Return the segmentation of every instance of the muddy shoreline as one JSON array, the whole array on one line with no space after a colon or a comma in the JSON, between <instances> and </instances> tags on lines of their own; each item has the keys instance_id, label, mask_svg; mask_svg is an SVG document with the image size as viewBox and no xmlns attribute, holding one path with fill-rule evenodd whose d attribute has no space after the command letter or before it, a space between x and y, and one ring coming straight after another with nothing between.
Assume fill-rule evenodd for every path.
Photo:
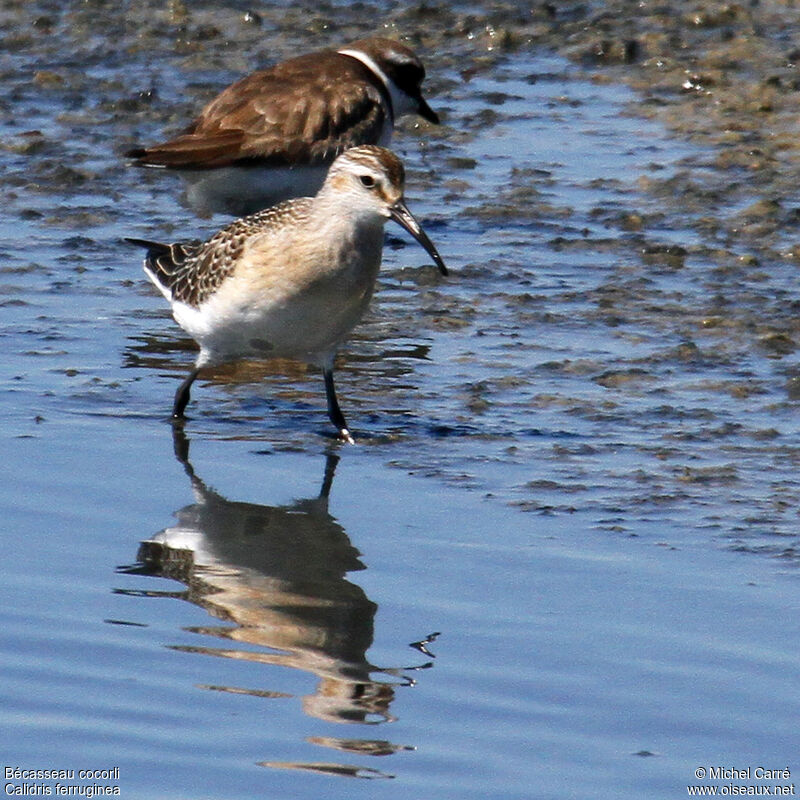
<instances>
[{"instance_id":1,"label":"muddy shoreline","mask_svg":"<svg viewBox=\"0 0 800 800\"><path fill-rule=\"evenodd\" d=\"M64 4L10 1L0 9L6 117L0 131L6 218L6 303L34 304L35 291L114 299L114 325L132 329L129 342L85 369L87 390L114 409L130 406L142 374L181 374L193 350L150 299L136 256L120 246L121 235L192 238L220 227L217 220L197 219L178 201L179 183L131 169L120 155L134 143L153 141L181 128L201 104L241 74L290 55L377 32L406 39L428 64L427 96L446 124L436 127L405 119L394 144L406 162L412 199L434 241L444 241L455 279L443 284L416 262L382 273L377 310L355 334L342 374L343 392L356 418L376 421L371 446L385 447L391 464L483 490L529 512L586 508L599 525L634 492L638 502L614 528L645 517L651 508L703 509L708 484L718 492L715 502L755 510L756 533L791 535L800 489L787 473L770 484L769 469L800 461L793 418L800 392L797 272L800 256L797 117L800 11L788 3L539 3L522 9L513 3L352 5L150 2L114 15L100 0ZM532 145L517 157L527 123L574 132L588 110L598 157L618 121L599 116L585 87L618 88L634 149L637 124L655 120L683 150L676 161L656 144L652 162L630 175L589 177L593 153L578 154L568 135L548 163ZM205 405L209 432L241 419L251 437L287 435L274 407L294 424L300 448L318 411L316 375L256 372L213 376L228 411ZM72 377L76 367L58 324L37 308L37 322L19 324L44 340L46 329L66 355L48 373ZM30 381L36 415L42 398L69 396L71 388ZM620 440L641 466L628 473L617 468ZM526 88L539 86L545 106L525 106ZM17 223L34 231L28 247L14 241ZM733 518L720 526L738 543L741 528ZM23 341L19 351L51 353L49 339L37 349ZM565 164L575 185L562 192ZM580 430L588 441L563 444ZM392 236L387 251L407 247ZM75 338L87 335L75 319Z\"/></svg>"}]
</instances>

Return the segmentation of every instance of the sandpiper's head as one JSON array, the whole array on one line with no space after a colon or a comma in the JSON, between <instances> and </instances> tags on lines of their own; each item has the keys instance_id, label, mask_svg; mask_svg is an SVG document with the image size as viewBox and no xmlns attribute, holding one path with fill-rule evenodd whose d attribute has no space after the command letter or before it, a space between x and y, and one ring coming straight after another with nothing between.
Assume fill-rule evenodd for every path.
<instances>
[{"instance_id":1,"label":"sandpiper's head","mask_svg":"<svg viewBox=\"0 0 800 800\"><path fill-rule=\"evenodd\" d=\"M351 210L395 220L411 234L427 251L443 275L447 275L447 269L441 257L433 244L405 204L404 193L405 172L401 160L388 149L374 145L362 145L344 151L331 165L322 192L335 192Z\"/></svg>"},{"instance_id":2,"label":"sandpiper's head","mask_svg":"<svg viewBox=\"0 0 800 800\"><path fill-rule=\"evenodd\" d=\"M428 104L422 95L422 86L425 76L425 69L421 61L410 48L394 40L380 37L371 37L354 42L337 52L356 58L366 65L384 84L392 100L392 113L395 118L411 113L416 113L432 123L439 124L439 116Z\"/></svg>"},{"instance_id":3,"label":"sandpiper's head","mask_svg":"<svg viewBox=\"0 0 800 800\"><path fill-rule=\"evenodd\" d=\"M403 197L405 178L405 173L403 165L399 158L388 149L375 145L363 145L348 149L338 156L330 168L326 184L339 193L346 193L350 196L348 200L352 204L376 209L382 216L390 217L389 209L398 199Z\"/></svg>"}]
</instances>

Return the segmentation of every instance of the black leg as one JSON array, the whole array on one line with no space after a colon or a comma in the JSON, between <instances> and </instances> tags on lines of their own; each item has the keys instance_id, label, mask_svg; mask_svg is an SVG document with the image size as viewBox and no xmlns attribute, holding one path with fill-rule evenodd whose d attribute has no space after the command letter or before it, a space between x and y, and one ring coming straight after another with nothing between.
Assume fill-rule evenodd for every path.
<instances>
[{"instance_id":1,"label":"black leg","mask_svg":"<svg viewBox=\"0 0 800 800\"><path fill-rule=\"evenodd\" d=\"M339 432L340 438L354 445L354 441L347 427L347 424L338 402L335 390L332 368L325 367L323 370L326 392L329 418Z\"/></svg>"},{"instance_id":2,"label":"black leg","mask_svg":"<svg viewBox=\"0 0 800 800\"><path fill-rule=\"evenodd\" d=\"M179 419L183 418L185 408L190 399L190 389L194 381L197 377L199 373L199 368L194 368L178 388L175 395L172 415L173 419Z\"/></svg>"}]
</instances>

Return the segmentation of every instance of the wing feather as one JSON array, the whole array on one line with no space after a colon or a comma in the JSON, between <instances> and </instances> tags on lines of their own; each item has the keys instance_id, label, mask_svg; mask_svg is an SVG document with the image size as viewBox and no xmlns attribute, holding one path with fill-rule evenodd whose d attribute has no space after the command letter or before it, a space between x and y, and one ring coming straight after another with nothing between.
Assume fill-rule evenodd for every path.
<instances>
[{"instance_id":1,"label":"wing feather","mask_svg":"<svg viewBox=\"0 0 800 800\"><path fill-rule=\"evenodd\" d=\"M196 241L167 244L132 238L125 240L146 249L145 270L150 278L170 302L181 302L197 308L213 294L232 272L248 243L255 235L273 232L284 226L296 224L307 216L311 201L306 197L282 203L231 223L205 242Z\"/></svg>"},{"instance_id":2,"label":"wing feather","mask_svg":"<svg viewBox=\"0 0 800 800\"><path fill-rule=\"evenodd\" d=\"M162 144L128 152L140 165L198 169L228 166L244 162L258 162L267 165L328 164L343 150L359 144L378 143L387 119L387 103L374 75L360 62L331 50L299 57L247 76L231 85L207 105L185 134Z\"/></svg>"}]
</instances>

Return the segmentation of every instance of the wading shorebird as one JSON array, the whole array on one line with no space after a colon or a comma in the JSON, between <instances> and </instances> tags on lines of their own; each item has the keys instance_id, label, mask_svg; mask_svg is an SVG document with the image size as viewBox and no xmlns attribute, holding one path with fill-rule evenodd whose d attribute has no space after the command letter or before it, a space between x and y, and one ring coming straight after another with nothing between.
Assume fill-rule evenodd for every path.
<instances>
[{"instance_id":1,"label":"wading shorebird","mask_svg":"<svg viewBox=\"0 0 800 800\"><path fill-rule=\"evenodd\" d=\"M290 197L310 196L319 191L331 162L345 149L364 144L389 145L396 119L412 112L435 124L440 120L422 96L421 85L426 74L423 64L410 48L394 40L376 37L359 40L338 50L328 49L296 57L245 77L231 85L207 105L183 135L155 146L134 148L126 154L136 165L178 171L186 181L188 201L197 211L214 211L244 216Z\"/></svg>"},{"instance_id":2,"label":"wading shorebird","mask_svg":"<svg viewBox=\"0 0 800 800\"><path fill-rule=\"evenodd\" d=\"M443 275L448 273L440 254L404 203L404 171L401 161L390 151L372 144L346 150L333 164L322 187L315 197L294 199L236 221L205 242L165 244L130 238L126 241L147 248L144 271L171 304L175 320L201 346L194 368L176 392L172 418L181 419L190 397L190 387L202 368L244 358L291 357L323 368L329 417L344 441L353 442L335 393L333 371L335 352L364 314L372 295L381 262L384 224L389 218L399 223L424 247Z\"/></svg>"}]
</instances>

